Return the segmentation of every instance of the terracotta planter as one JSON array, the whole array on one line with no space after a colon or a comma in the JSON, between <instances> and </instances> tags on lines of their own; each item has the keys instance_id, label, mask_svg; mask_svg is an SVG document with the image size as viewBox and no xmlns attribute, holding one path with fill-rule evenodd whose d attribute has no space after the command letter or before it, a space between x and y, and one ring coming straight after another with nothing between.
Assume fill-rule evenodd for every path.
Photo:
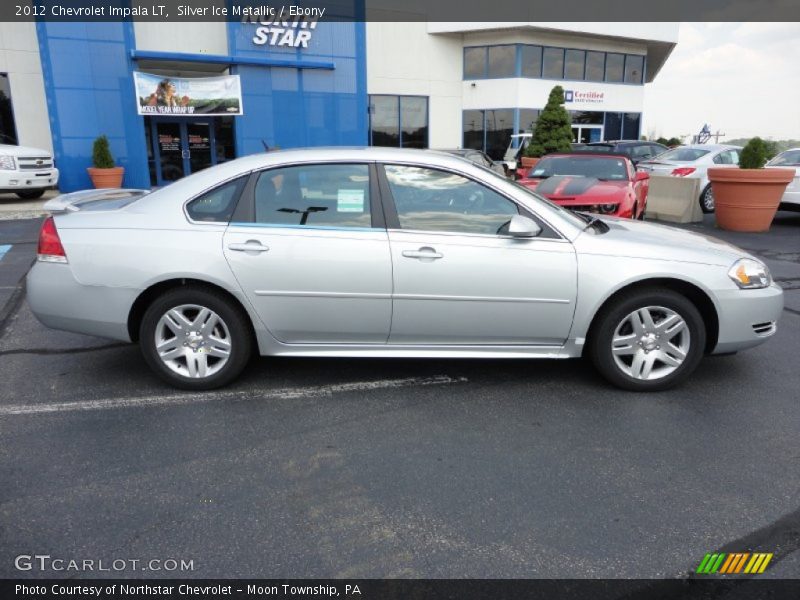
<instances>
[{"instance_id":1,"label":"terracotta planter","mask_svg":"<svg viewBox=\"0 0 800 600\"><path fill-rule=\"evenodd\" d=\"M89 167L87 170L95 188L121 188L124 174L124 167L100 168Z\"/></svg>"},{"instance_id":2,"label":"terracotta planter","mask_svg":"<svg viewBox=\"0 0 800 600\"><path fill-rule=\"evenodd\" d=\"M535 166L541 158L536 157L532 157L522 156L521 159L521 164L523 168L529 169Z\"/></svg>"},{"instance_id":3,"label":"terracotta planter","mask_svg":"<svg viewBox=\"0 0 800 600\"><path fill-rule=\"evenodd\" d=\"M786 186L792 181L795 169L760 169L708 168L708 175L713 191L717 224L720 228L732 231L751 232L761 232L768 231L779 205Z\"/></svg>"}]
</instances>

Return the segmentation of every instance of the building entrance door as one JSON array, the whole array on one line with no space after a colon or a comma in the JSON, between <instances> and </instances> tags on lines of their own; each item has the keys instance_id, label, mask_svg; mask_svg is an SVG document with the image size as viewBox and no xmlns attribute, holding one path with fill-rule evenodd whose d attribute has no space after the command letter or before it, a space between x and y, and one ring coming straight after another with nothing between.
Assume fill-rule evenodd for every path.
<instances>
[{"instance_id":1,"label":"building entrance door","mask_svg":"<svg viewBox=\"0 0 800 600\"><path fill-rule=\"evenodd\" d=\"M603 140L603 125L577 125L572 127L572 131L573 143L581 143L585 144L593 142L599 142Z\"/></svg>"},{"instance_id":2,"label":"building entrance door","mask_svg":"<svg viewBox=\"0 0 800 600\"><path fill-rule=\"evenodd\" d=\"M153 163L151 167L151 184L162 186L195 172L216 164L217 160L213 122L211 118L198 120L192 119L153 118L149 119L149 133Z\"/></svg>"}]
</instances>

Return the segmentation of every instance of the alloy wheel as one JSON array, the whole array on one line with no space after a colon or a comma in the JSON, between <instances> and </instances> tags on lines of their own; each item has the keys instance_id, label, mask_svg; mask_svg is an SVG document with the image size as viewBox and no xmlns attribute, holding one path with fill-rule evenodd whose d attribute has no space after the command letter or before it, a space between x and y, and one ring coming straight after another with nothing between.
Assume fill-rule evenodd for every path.
<instances>
[{"instance_id":1,"label":"alloy wheel","mask_svg":"<svg viewBox=\"0 0 800 600\"><path fill-rule=\"evenodd\" d=\"M170 309L162 315L156 325L154 338L156 354L170 370L182 376L197 379L209 377L220 371L227 363L231 354L231 337L227 324L217 313L206 307L194 304L184 304Z\"/></svg>"},{"instance_id":2,"label":"alloy wheel","mask_svg":"<svg viewBox=\"0 0 800 600\"><path fill-rule=\"evenodd\" d=\"M623 318L614 330L611 347L614 362L621 371L632 378L642 380L655 380L668 376L681 366L688 355L691 343L690 331L684 318L673 310L659 306L648 306L637 309Z\"/></svg>"}]
</instances>

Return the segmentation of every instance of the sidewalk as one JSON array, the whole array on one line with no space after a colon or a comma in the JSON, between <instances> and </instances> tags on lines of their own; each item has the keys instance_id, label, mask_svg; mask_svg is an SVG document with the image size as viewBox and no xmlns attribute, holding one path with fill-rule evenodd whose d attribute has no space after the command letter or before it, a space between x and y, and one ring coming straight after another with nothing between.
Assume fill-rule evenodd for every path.
<instances>
[{"instance_id":1,"label":"sidewalk","mask_svg":"<svg viewBox=\"0 0 800 600\"><path fill-rule=\"evenodd\" d=\"M49 200L61 193L56 190L48 190L41 198L34 200L22 200L12 193L0 193L0 220L9 220L37 218L45 214L41 207Z\"/></svg>"}]
</instances>

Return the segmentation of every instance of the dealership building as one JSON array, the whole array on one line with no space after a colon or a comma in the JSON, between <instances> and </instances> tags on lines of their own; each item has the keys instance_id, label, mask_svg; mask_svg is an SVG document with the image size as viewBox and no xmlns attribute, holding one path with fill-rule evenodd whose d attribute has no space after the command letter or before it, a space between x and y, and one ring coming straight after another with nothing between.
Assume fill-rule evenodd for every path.
<instances>
[{"instance_id":1,"label":"dealership building","mask_svg":"<svg viewBox=\"0 0 800 600\"><path fill-rule=\"evenodd\" d=\"M514 132L531 131L553 85L563 86L576 142L640 138L645 84L654 80L678 41L678 23L567 23L351 22L320 18L277 20L246 18L224 22L161 23L153 22L70 22L0 23L0 132L5 142L53 150L61 174L60 187L64 192L91 187L85 168L90 165L93 139L105 133L117 163L125 168L125 187L156 187L219 162L269 149L305 146L382 145L421 148L479 148L500 159ZM153 87L143 92L136 84Z\"/></svg>"}]
</instances>

